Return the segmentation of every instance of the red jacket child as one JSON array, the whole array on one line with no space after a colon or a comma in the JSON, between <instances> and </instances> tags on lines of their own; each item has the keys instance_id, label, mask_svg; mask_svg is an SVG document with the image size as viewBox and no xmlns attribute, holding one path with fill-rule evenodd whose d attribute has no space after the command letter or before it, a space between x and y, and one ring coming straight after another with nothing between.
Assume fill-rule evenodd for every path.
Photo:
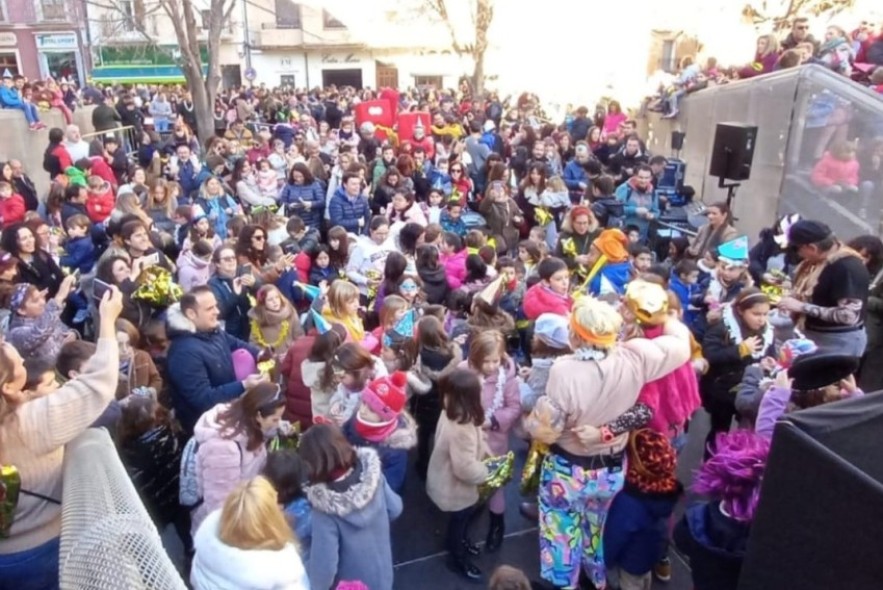
<instances>
[{"instance_id":1,"label":"red jacket child","mask_svg":"<svg viewBox=\"0 0 883 590\"><path fill-rule=\"evenodd\" d=\"M840 152L837 157L831 152L826 152L813 169L811 175L811 181L814 186L821 188L829 188L834 186L851 187L857 187L859 183L859 165L850 146L850 151L846 153Z\"/></svg>"},{"instance_id":2,"label":"red jacket child","mask_svg":"<svg viewBox=\"0 0 883 590\"><path fill-rule=\"evenodd\" d=\"M569 295L562 295L555 292L541 281L528 289L525 293L523 301L523 309L525 316L529 320L534 320L544 313L550 313L567 317L570 313L573 302Z\"/></svg>"},{"instance_id":3,"label":"red jacket child","mask_svg":"<svg viewBox=\"0 0 883 590\"><path fill-rule=\"evenodd\" d=\"M12 192L11 186L0 186L0 225L6 227L14 223L24 222L26 207L22 196Z\"/></svg>"},{"instance_id":4,"label":"red jacket child","mask_svg":"<svg viewBox=\"0 0 883 590\"><path fill-rule=\"evenodd\" d=\"M106 182L96 188L92 188L92 183L90 178L90 186L88 193L86 204L87 214L93 223L101 223L108 219L115 205L115 199L112 187Z\"/></svg>"},{"instance_id":5,"label":"red jacket child","mask_svg":"<svg viewBox=\"0 0 883 590\"><path fill-rule=\"evenodd\" d=\"M117 187L117 181L112 169L103 156L94 156L89 159L92 161L92 166L90 171L90 175L98 176L104 180L115 190Z\"/></svg>"}]
</instances>

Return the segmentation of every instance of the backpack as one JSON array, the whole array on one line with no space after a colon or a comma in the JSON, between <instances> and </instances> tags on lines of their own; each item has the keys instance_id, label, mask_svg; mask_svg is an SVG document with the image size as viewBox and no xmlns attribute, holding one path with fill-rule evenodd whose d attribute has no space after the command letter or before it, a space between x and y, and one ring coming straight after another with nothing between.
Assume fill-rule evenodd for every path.
<instances>
[{"instance_id":1,"label":"backpack","mask_svg":"<svg viewBox=\"0 0 883 590\"><path fill-rule=\"evenodd\" d=\"M204 499L200 492L197 474L197 458L199 447L199 443L195 437L191 437L186 444L182 452L179 483L179 504L192 510L197 508L203 503ZM236 442L237 448L240 454L240 465L242 460L242 448L237 440Z\"/></svg>"}]
</instances>

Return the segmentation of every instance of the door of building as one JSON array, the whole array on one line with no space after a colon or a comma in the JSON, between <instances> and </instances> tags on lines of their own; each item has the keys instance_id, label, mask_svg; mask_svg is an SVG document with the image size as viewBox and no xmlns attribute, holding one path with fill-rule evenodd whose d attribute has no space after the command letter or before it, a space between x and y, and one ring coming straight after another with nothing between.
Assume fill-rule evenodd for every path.
<instances>
[{"instance_id":1,"label":"door of building","mask_svg":"<svg viewBox=\"0 0 883 590\"><path fill-rule=\"evenodd\" d=\"M241 69L239 64L232 65L221 65L222 87L225 89L239 89L242 85Z\"/></svg>"},{"instance_id":2,"label":"door of building","mask_svg":"<svg viewBox=\"0 0 883 590\"><path fill-rule=\"evenodd\" d=\"M357 89L361 89L363 84L363 74L361 69L322 69L322 81L323 87L327 87L331 85L335 85L339 88L343 86L351 86Z\"/></svg>"},{"instance_id":3,"label":"door of building","mask_svg":"<svg viewBox=\"0 0 883 590\"><path fill-rule=\"evenodd\" d=\"M396 67L377 62L376 67L376 88L378 89L386 87L391 88L398 88L398 71Z\"/></svg>"}]
</instances>

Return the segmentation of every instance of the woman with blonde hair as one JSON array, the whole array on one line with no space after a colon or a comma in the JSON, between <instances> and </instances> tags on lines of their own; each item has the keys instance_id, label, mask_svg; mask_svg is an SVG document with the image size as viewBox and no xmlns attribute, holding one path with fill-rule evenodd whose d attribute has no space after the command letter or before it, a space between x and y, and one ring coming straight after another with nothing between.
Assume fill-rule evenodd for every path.
<instances>
[{"instance_id":1,"label":"woman with blonde hair","mask_svg":"<svg viewBox=\"0 0 883 590\"><path fill-rule=\"evenodd\" d=\"M208 515L196 535L194 543L196 551L190 580L195 590L218 590L233 589L271 590L282 588L289 590L306 590L310 588L304 565L299 556L295 538L279 504L276 490L266 478L260 476L240 483L228 496L222 508Z\"/></svg>"},{"instance_id":2,"label":"woman with blonde hair","mask_svg":"<svg viewBox=\"0 0 883 590\"><path fill-rule=\"evenodd\" d=\"M779 42L776 36L772 34L766 34L758 37L755 56L752 62L739 70L739 77L743 79L769 73L773 71L779 58L780 48Z\"/></svg>"},{"instance_id":3,"label":"woman with blonde hair","mask_svg":"<svg viewBox=\"0 0 883 590\"><path fill-rule=\"evenodd\" d=\"M541 572L543 578L557 587L578 587L581 567L585 569L591 582L598 588L607 587L601 536L610 503L624 485L623 457L629 433L614 434L606 425L635 405L642 386L671 372L690 359L690 338L688 329L671 315L665 323L663 335L651 340L639 338L617 343L623 320L612 306L590 297L583 297L574 306L570 319L570 338L574 354L559 357L550 369L545 396L540 397L524 425L533 438L551 446L543 462L539 492ZM565 546L559 542L562 537L570 540Z\"/></svg>"}]
</instances>

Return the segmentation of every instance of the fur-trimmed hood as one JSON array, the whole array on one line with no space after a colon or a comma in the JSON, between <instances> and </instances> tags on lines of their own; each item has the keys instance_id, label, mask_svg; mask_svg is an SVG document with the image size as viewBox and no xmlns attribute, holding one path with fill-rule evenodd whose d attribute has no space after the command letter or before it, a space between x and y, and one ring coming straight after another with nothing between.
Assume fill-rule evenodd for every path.
<instances>
[{"instance_id":1,"label":"fur-trimmed hood","mask_svg":"<svg viewBox=\"0 0 883 590\"><path fill-rule=\"evenodd\" d=\"M372 516L367 509L378 494L384 492L381 488L384 484L379 456L375 450L367 447L356 448L357 462L352 472L341 481L315 484L306 488L306 496L315 510L346 520L355 526L371 522Z\"/></svg>"},{"instance_id":2,"label":"fur-trimmed hood","mask_svg":"<svg viewBox=\"0 0 883 590\"><path fill-rule=\"evenodd\" d=\"M168 327L170 332L181 332L194 333L196 332L196 328L192 321L187 318L181 309L180 303L175 303L168 307L166 319Z\"/></svg>"},{"instance_id":3,"label":"fur-trimmed hood","mask_svg":"<svg viewBox=\"0 0 883 590\"><path fill-rule=\"evenodd\" d=\"M407 372L409 394L416 394L420 395L428 393L432 388L433 384L438 382L441 377L456 369L462 360L462 351L461 347L452 342L449 342L447 352L451 358L443 368L436 370L432 369L427 365L424 355L428 351L421 351L414 368ZM439 351L429 351L431 354L440 355Z\"/></svg>"},{"instance_id":4,"label":"fur-trimmed hood","mask_svg":"<svg viewBox=\"0 0 883 590\"><path fill-rule=\"evenodd\" d=\"M401 450L408 450L417 446L417 425L415 419L406 411L402 411L399 418L399 424L395 431L391 434L388 437L382 444L392 449Z\"/></svg>"}]
</instances>

